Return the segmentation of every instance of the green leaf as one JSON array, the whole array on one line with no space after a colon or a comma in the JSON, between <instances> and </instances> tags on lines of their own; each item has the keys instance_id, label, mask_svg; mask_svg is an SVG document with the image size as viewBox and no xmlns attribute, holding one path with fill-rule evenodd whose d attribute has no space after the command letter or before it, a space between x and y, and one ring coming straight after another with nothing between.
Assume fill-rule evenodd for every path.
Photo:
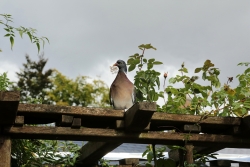
<instances>
[{"instance_id":1,"label":"green leaf","mask_svg":"<svg viewBox=\"0 0 250 167\"><path fill-rule=\"evenodd\" d=\"M212 60L206 60L204 63L203 69L206 71L207 70L211 67L214 67L214 64L210 61Z\"/></svg>"},{"instance_id":2,"label":"green leaf","mask_svg":"<svg viewBox=\"0 0 250 167\"><path fill-rule=\"evenodd\" d=\"M142 44L137 47L142 50L147 49L152 49L156 50L157 49L150 44Z\"/></svg>"},{"instance_id":3,"label":"green leaf","mask_svg":"<svg viewBox=\"0 0 250 167\"><path fill-rule=\"evenodd\" d=\"M187 68L183 67L185 68L182 68L184 73L188 73L188 72Z\"/></svg>"},{"instance_id":4,"label":"green leaf","mask_svg":"<svg viewBox=\"0 0 250 167\"><path fill-rule=\"evenodd\" d=\"M147 63L147 59L145 57L143 60L144 63Z\"/></svg>"},{"instance_id":5,"label":"green leaf","mask_svg":"<svg viewBox=\"0 0 250 167\"><path fill-rule=\"evenodd\" d=\"M200 72L202 68L196 68L195 71L195 73L199 73Z\"/></svg>"},{"instance_id":6,"label":"green leaf","mask_svg":"<svg viewBox=\"0 0 250 167\"><path fill-rule=\"evenodd\" d=\"M40 44L38 43L36 43L38 51L39 54L40 48Z\"/></svg>"},{"instance_id":7,"label":"green leaf","mask_svg":"<svg viewBox=\"0 0 250 167\"><path fill-rule=\"evenodd\" d=\"M6 30L8 32L10 32L10 29L6 28L3 29Z\"/></svg>"},{"instance_id":8,"label":"green leaf","mask_svg":"<svg viewBox=\"0 0 250 167\"><path fill-rule=\"evenodd\" d=\"M250 63L250 62L242 62L237 65L239 66L244 66L242 65L248 66Z\"/></svg>"},{"instance_id":9,"label":"green leaf","mask_svg":"<svg viewBox=\"0 0 250 167\"><path fill-rule=\"evenodd\" d=\"M127 64L130 65L130 64L134 64L133 61L134 63L134 58L131 58L127 60Z\"/></svg>"},{"instance_id":10,"label":"green leaf","mask_svg":"<svg viewBox=\"0 0 250 167\"><path fill-rule=\"evenodd\" d=\"M136 58L136 60L135 58L133 64L137 65L138 64L140 63L140 58Z\"/></svg>"},{"instance_id":11,"label":"green leaf","mask_svg":"<svg viewBox=\"0 0 250 167\"><path fill-rule=\"evenodd\" d=\"M23 38L23 31L21 30L19 30L19 35L20 33L21 38Z\"/></svg>"},{"instance_id":12,"label":"green leaf","mask_svg":"<svg viewBox=\"0 0 250 167\"><path fill-rule=\"evenodd\" d=\"M145 96L147 93L146 88L144 87L140 87L138 88Z\"/></svg>"},{"instance_id":13,"label":"green leaf","mask_svg":"<svg viewBox=\"0 0 250 167\"><path fill-rule=\"evenodd\" d=\"M163 63L159 61L157 61L153 62L154 65L158 65L163 64Z\"/></svg>"},{"instance_id":14,"label":"green leaf","mask_svg":"<svg viewBox=\"0 0 250 167\"><path fill-rule=\"evenodd\" d=\"M142 155L143 158L148 152L148 149L144 151Z\"/></svg>"},{"instance_id":15,"label":"green leaf","mask_svg":"<svg viewBox=\"0 0 250 167\"><path fill-rule=\"evenodd\" d=\"M206 80L207 76L206 77L206 72L203 72L202 77L203 80Z\"/></svg>"},{"instance_id":16,"label":"green leaf","mask_svg":"<svg viewBox=\"0 0 250 167\"><path fill-rule=\"evenodd\" d=\"M41 38L45 38L50 45L49 39L47 37L43 37Z\"/></svg>"},{"instance_id":17,"label":"green leaf","mask_svg":"<svg viewBox=\"0 0 250 167\"><path fill-rule=\"evenodd\" d=\"M148 63L151 63L155 61L155 60L156 59L152 58L148 60Z\"/></svg>"},{"instance_id":18,"label":"green leaf","mask_svg":"<svg viewBox=\"0 0 250 167\"><path fill-rule=\"evenodd\" d=\"M131 64L128 69L129 72L134 70L136 66L135 64Z\"/></svg>"},{"instance_id":19,"label":"green leaf","mask_svg":"<svg viewBox=\"0 0 250 167\"><path fill-rule=\"evenodd\" d=\"M147 69L149 70L153 68L153 64L152 63L148 63Z\"/></svg>"},{"instance_id":20,"label":"green leaf","mask_svg":"<svg viewBox=\"0 0 250 167\"><path fill-rule=\"evenodd\" d=\"M153 152L151 151L149 151L147 155L147 158L148 162L152 162L153 156Z\"/></svg>"},{"instance_id":21,"label":"green leaf","mask_svg":"<svg viewBox=\"0 0 250 167\"><path fill-rule=\"evenodd\" d=\"M11 46L11 50L12 50L14 43L14 39L11 35L10 40Z\"/></svg>"},{"instance_id":22,"label":"green leaf","mask_svg":"<svg viewBox=\"0 0 250 167\"><path fill-rule=\"evenodd\" d=\"M243 72L246 74L250 73L250 68L248 68Z\"/></svg>"},{"instance_id":23,"label":"green leaf","mask_svg":"<svg viewBox=\"0 0 250 167\"><path fill-rule=\"evenodd\" d=\"M32 43L32 36L30 32L27 32L27 34L29 37Z\"/></svg>"},{"instance_id":24,"label":"green leaf","mask_svg":"<svg viewBox=\"0 0 250 167\"><path fill-rule=\"evenodd\" d=\"M176 82L176 78L173 78L173 77L169 79L169 83L172 84L174 84Z\"/></svg>"},{"instance_id":25,"label":"green leaf","mask_svg":"<svg viewBox=\"0 0 250 167\"><path fill-rule=\"evenodd\" d=\"M156 82L156 83L158 87L159 90L160 87L160 81L159 77L157 77Z\"/></svg>"},{"instance_id":26,"label":"green leaf","mask_svg":"<svg viewBox=\"0 0 250 167\"><path fill-rule=\"evenodd\" d=\"M153 101L157 101L159 97L157 93L154 93L153 100Z\"/></svg>"},{"instance_id":27,"label":"green leaf","mask_svg":"<svg viewBox=\"0 0 250 167\"><path fill-rule=\"evenodd\" d=\"M44 48L45 42L41 37L41 39L43 44L43 48Z\"/></svg>"},{"instance_id":28,"label":"green leaf","mask_svg":"<svg viewBox=\"0 0 250 167\"><path fill-rule=\"evenodd\" d=\"M7 34L3 37L7 37L11 35L12 34Z\"/></svg>"}]
</instances>

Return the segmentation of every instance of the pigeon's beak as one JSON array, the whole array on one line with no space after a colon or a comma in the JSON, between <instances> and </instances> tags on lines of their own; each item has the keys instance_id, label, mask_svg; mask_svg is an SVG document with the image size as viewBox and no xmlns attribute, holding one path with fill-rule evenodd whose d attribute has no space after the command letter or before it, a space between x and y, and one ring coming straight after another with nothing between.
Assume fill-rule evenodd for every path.
<instances>
[{"instance_id":1,"label":"pigeon's beak","mask_svg":"<svg viewBox=\"0 0 250 167\"><path fill-rule=\"evenodd\" d=\"M116 63L114 64L112 65L114 66L118 66L118 64Z\"/></svg>"}]
</instances>

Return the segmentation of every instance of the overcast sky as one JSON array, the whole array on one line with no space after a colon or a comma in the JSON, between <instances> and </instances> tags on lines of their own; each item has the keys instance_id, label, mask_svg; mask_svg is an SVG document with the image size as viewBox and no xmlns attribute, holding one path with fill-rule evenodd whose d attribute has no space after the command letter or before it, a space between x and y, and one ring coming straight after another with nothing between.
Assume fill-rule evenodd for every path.
<instances>
[{"instance_id":1,"label":"overcast sky","mask_svg":"<svg viewBox=\"0 0 250 167\"><path fill-rule=\"evenodd\" d=\"M235 76L243 71L243 68L235 66L240 62L250 61L250 0L233 1L229 0L213 1L192 0L178 1L157 0L157 1L142 0L124 1L126 0L85 1L45 0L41 1L27 0L18 1L10 0L0 0L0 13L5 13L13 15L14 21L13 26L17 27L21 25L25 27L31 27L38 30L38 36L45 36L49 38L51 44L46 44L44 50L45 57L49 59L46 69L51 68L55 68L70 78L74 78L79 75L83 75L93 77L99 76L110 86L115 76L111 74L109 66L113 64L119 59L127 60L128 56L141 51L136 47L143 43L151 43L158 50L146 51L145 55L148 59L153 57L165 64L158 68L161 72L168 71L170 76L176 74L182 62L185 62L187 68L193 71L195 67L202 66L205 59L210 59L221 71L222 82L226 82L227 77L231 76ZM33 60L37 60L37 49L35 45L31 44L27 36L22 39L17 34L13 52L10 48L9 39L3 37L5 32L0 24L0 47L3 51L0 55L0 73L7 71L12 80L15 80L15 74L25 61L25 54L28 54ZM133 72L128 76L133 81Z\"/></svg>"}]
</instances>

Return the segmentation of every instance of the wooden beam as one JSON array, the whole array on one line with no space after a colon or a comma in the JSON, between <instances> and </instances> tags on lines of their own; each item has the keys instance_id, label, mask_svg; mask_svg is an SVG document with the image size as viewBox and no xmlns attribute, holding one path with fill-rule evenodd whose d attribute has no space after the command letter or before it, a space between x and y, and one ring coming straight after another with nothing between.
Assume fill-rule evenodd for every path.
<instances>
[{"instance_id":1,"label":"wooden beam","mask_svg":"<svg viewBox=\"0 0 250 167\"><path fill-rule=\"evenodd\" d=\"M125 122L122 120L116 120L116 129L124 129L125 127ZM142 130L145 131L149 131L150 129L150 121L149 124Z\"/></svg>"},{"instance_id":2,"label":"wooden beam","mask_svg":"<svg viewBox=\"0 0 250 167\"><path fill-rule=\"evenodd\" d=\"M27 114L45 114L49 116L50 115L61 115L82 116L100 117L104 117L117 118L122 119L124 116L123 110L115 110L107 108L95 108L72 106L61 106L55 105L37 104L19 104L18 109L18 114L22 115Z\"/></svg>"},{"instance_id":3,"label":"wooden beam","mask_svg":"<svg viewBox=\"0 0 250 167\"><path fill-rule=\"evenodd\" d=\"M23 126L24 124L24 116L16 116L15 122L14 126Z\"/></svg>"},{"instance_id":4,"label":"wooden beam","mask_svg":"<svg viewBox=\"0 0 250 167\"><path fill-rule=\"evenodd\" d=\"M20 98L20 92L18 91L0 91L0 110L1 108L0 117L0 124L5 124L9 125L10 124L14 124L16 115L19 102Z\"/></svg>"},{"instance_id":5,"label":"wooden beam","mask_svg":"<svg viewBox=\"0 0 250 167\"><path fill-rule=\"evenodd\" d=\"M81 118L74 118L72 123L71 128L79 129L81 126Z\"/></svg>"},{"instance_id":6,"label":"wooden beam","mask_svg":"<svg viewBox=\"0 0 250 167\"><path fill-rule=\"evenodd\" d=\"M185 132L194 132L198 133L201 132L201 126L199 126L195 124L193 125L184 125L184 129L183 127L184 131Z\"/></svg>"},{"instance_id":7,"label":"wooden beam","mask_svg":"<svg viewBox=\"0 0 250 167\"><path fill-rule=\"evenodd\" d=\"M194 146L192 144L188 143L186 145L185 143L186 154L185 155L186 159L185 157L188 166L191 166L192 165L194 161L193 160L193 150Z\"/></svg>"},{"instance_id":8,"label":"wooden beam","mask_svg":"<svg viewBox=\"0 0 250 167\"><path fill-rule=\"evenodd\" d=\"M244 126L246 130L250 131L250 115L244 117L242 122L242 126Z\"/></svg>"},{"instance_id":9,"label":"wooden beam","mask_svg":"<svg viewBox=\"0 0 250 167\"><path fill-rule=\"evenodd\" d=\"M130 108L125 113L125 129L128 131L141 131L147 127L150 121L152 116L156 110L157 109L156 104L157 103L143 102L139 102L141 103L136 103Z\"/></svg>"},{"instance_id":10,"label":"wooden beam","mask_svg":"<svg viewBox=\"0 0 250 167\"><path fill-rule=\"evenodd\" d=\"M10 137L6 136L0 136L0 166L3 167L11 167L11 142Z\"/></svg>"},{"instance_id":11,"label":"wooden beam","mask_svg":"<svg viewBox=\"0 0 250 167\"><path fill-rule=\"evenodd\" d=\"M117 125L121 128L122 126L126 128L126 130L135 131L141 131L145 129L149 123L150 120L153 114L156 109L156 104L154 103L143 102L141 103L137 103L132 106L125 114L125 121L118 120L116 121ZM80 159L83 164L89 164L92 162L96 162L106 154L122 144L123 143L111 142L90 142L81 148L85 151L81 155Z\"/></svg>"},{"instance_id":12,"label":"wooden beam","mask_svg":"<svg viewBox=\"0 0 250 167\"><path fill-rule=\"evenodd\" d=\"M20 101L20 92L18 91L0 91L0 101L3 101L8 102L6 101L13 102Z\"/></svg>"},{"instance_id":13,"label":"wooden beam","mask_svg":"<svg viewBox=\"0 0 250 167\"><path fill-rule=\"evenodd\" d=\"M105 155L114 149L122 144L123 143L109 142L89 142L83 146L80 151L81 153L80 158L79 156L79 161L82 162L82 165L89 165L96 164L98 160L99 160Z\"/></svg>"},{"instance_id":14,"label":"wooden beam","mask_svg":"<svg viewBox=\"0 0 250 167\"><path fill-rule=\"evenodd\" d=\"M200 134L178 133L156 132L139 133L135 132L125 133L127 132L112 129L108 129L88 128L81 127L80 129L72 129L69 127L44 127L26 126L23 127L13 127L5 128L4 133L11 136L13 138L21 138L40 139L63 140L69 140L92 141L119 142L124 143L146 143L159 144L178 145L182 145L187 140L195 145L199 146L206 145L207 147L211 146L230 147L246 148L250 148L250 137L243 137L227 135L205 134Z\"/></svg>"},{"instance_id":15,"label":"wooden beam","mask_svg":"<svg viewBox=\"0 0 250 167\"><path fill-rule=\"evenodd\" d=\"M123 120L124 118L124 114L123 110L116 110L104 108L93 108L70 106L62 106L39 104L19 104L17 114L25 116L25 123L41 123L45 121L48 122L56 122L60 119L61 115L75 116L76 117L82 118L83 126L89 127L93 126L92 122L101 122L105 119L110 119L104 122L110 121ZM241 125L242 118L234 117L208 117L205 119L201 120L201 116L193 115L170 114L159 112L155 112L151 119L151 129L156 130L162 130L157 127L164 126L173 126L177 125L184 126L184 124L195 124L199 122L203 129L203 131L207 129L209 130L216 129L211 127L210 126L213 125L217 128L222 127L225 129L229 126L237 126ZM208 128L204 129L203 125L209 126ZM99 119L98 121L95 119ZM43 121L40 120L43 119Z\"/></svg>"},{"instance_id":16,"label":"wooden beam","mask_svg":"<svg viewBox=\"0 0 250 167\"><path fill-rule=\"evenodd\" d=\"M202 124L206 124L225 125L240 125L241 123L241 118L237 117L208 117L205 119L201 120L202 116L194 115L175 114L168 114L161 112L155 112L152 118L151 122L167 122L173 124L173 123L176 124L176 122L181 122L186 124L190 123L188 124L194 123L194 124L199 122L202 126Z\"/></svg>"},{"instance_id":17,"label":"wooden beam","mask_svg":"<svg viewBox=\"0 0 250 167\"><path fill-rule=\"evenodd\" d=\"M56 121L56 126L64 126L62 127L67 126L71 126L73 121L74 116L73 118L73 116L65 115L61 115L61 117L59 121L57 123Z\"/></svg>"}]
</instances>

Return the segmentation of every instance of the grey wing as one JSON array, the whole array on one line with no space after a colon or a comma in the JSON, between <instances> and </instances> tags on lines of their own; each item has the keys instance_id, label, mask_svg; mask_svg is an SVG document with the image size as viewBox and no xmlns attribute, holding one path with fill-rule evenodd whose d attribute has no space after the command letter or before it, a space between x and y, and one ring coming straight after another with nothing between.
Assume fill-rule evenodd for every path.
<instances>
[{"instance_id":1,"label":"grey wing","mask_svg":"<svg viewBox=\"0 0 250 167\"><path fill-rule=\"evenodd\" d=\"M111 90L112 85L110 88L109 95L110 105L114 106L114 102L112 98L112 88Z\"/></svg>"},{"instance_id":2,"label":"grey wing","mask_svg":"<svg viewBox=\"0 0 250 167\"><path fill-rule=\"evenodd\" d=\"M134 104L136 101L136 89L135 86L132 94L132 103Z\"/></svg>"}]
</instances>

